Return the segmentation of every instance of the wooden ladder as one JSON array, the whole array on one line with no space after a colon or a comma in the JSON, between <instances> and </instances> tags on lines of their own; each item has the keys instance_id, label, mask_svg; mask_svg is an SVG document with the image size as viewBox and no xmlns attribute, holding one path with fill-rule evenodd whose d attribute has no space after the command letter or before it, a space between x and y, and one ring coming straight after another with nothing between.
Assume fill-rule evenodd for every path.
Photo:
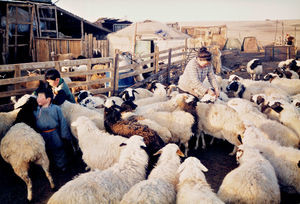
<instances>
[{"instance_id":1,"label":"wooden ladder","mask_svg":"<svg viewBox=\"0 0 300 204\"><path fill-rule=\"evenodd\" d=\"M55 6L43 5L37 5L37 15L39 26L39 37L45 37L50 35L48 34L54 33L57 39L58 37L58 33L57 14L57 9ZM47 10L48 10L48 16L42 11ZM44 27L42 27L42 24L44 24ZM55 23L52 23L53 22Z\"/></svg>"}]
</instances>

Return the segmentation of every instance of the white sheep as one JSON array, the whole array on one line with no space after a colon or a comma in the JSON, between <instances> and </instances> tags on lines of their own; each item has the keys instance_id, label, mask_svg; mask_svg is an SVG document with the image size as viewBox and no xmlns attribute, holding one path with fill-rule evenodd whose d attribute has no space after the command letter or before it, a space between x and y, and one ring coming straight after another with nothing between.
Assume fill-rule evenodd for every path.
<instances>
[{"instance_id":1,"label":"white sheep","mask_svg":"<svg viewBox=\"0 0 300 204\"><path fill-rule=\"evenodd\" d=\"M46 153L45 147L45 143L41 135L24 123L18 123L13 126L10 129L4 137L1 142L1 155L5 161L9 163L12 167L15 173L26 183L27 189L27 199L30 201L32 198L32 182L28 174L29 167L31 162L41 166L43 169L49 181L51 188L54 188L53 180L49 171L49 160Z\"/></svg>"},{"instance_id":2,"label":"white sheep","mask_svg":"<svg viewBox=\"0 0 300 204\"><path fill-rule=\"evenodd\" d=\"M223 180L217 194L220 199L226 203L247 203L251 204L255 203L259 204L264 203L280 203L280 191L274 168L267 159L262 156L257 149L251 148L250 146L240 145L237 152L236 156L237 160L240 165L235 169L228 173Z\"/></svg>"},{"instance_id":3,"label":"white sheep","mask_svg":"<svg viewBox=\"0 0 300 204\"><path fill-rule=\"evenodd\" d=\"M249 74L250 74L251 80L255 80L257 75L257 77L259 80L263 71L263 68L261 60L257 59L253 59L247 63L247 69L246 69Z\"/></svg>"},{"instance_id":4,"label":"white sheep","mask_svg":"<svg viewBox=\"0 0 300 204\"><path fill-rule=\"evenodd\" d=\"M119 145L127 140L127 138L115 135L112 135L102 130L99 130L93 122L88 118L84 116L79 116L76 121L72 123L72 127L75 127L78 136L78 140L79 146L82 152L82 158L89 168L94 169L98 169L103 170L108 168L118 161L120 156L120 150Z\"/></svg>"},{"instance_id":5,"label":"white sheep","mask_svg":"<svg viewBox=\"0 0 300 204\"><path fill-rule=\"evenodd\" d=\"M0 142L2 138L10 128L13 124L16 119L17 116L20 109L16 109L9 112L0 112Z\"/></svg>"},{"instance_id":6,"label":"white sheep","mask_svg":"<svg viewBox=\"0 0 300 204\"><path fill-rule=\"evenodd\" d=\"M142 106L138 106L135 111L136 114L141 115L149 112L162 111L170 112L174 111L178 108L180 104L185 102L186 101L191 100L195 97L186 93L182 93L174 96L169 100L165 101L162 101L146 105Z\"/></svg>"},{"instance_id":7,"label":"white sheep","mask_svg":"<svg viewBox=\"0 0 300 204\"><path fill-rule=\"evenodd\" d=\"M153 92L149 91L148 89L140 88L132 89L134 88L126 88L120 95L124 101L129 100L135 101L136 100L144 98L151 97L153 96Z\"/></svg>"},{"instance_id":8,"label":"white sheep","mask_svg":"<svg viewBox=\"0 0 300 204\"><path fill-rule=\"evenodd\" d=\"M290 186L294 188L300 194L300 150L290 147L284 147L280 145L275 141L271 140L265 138L262 132L254 126L248 123L246 126L247 127L244 136L242 140L244 144L251 146L259 150L264 157L270 161L275 170L279 183L284 186Z\"/></svg>"},{"instance_id":9,"label":"white sheep","mask_svg":"<svg viewBox=\"0 0 300 204\"><path fill-rule=\"evenodd\" d=\"M230 82L228 86L226 87L227 95L233 95L233 97L237 97L242 98L249 100L250 100L252 95L263 93L268 96L273 94L275 93L288 97L289 93L284 90L282 90L278 87L270 83L266 83L265 81L253 81L249 83L247 80L242 80L241 82L237 81L234 81Z\"/></svg>"},{"instance_id":10,"label":"white sheep","mask_svg":"<svg viewBox=\"0 0 300 204\"><path fill-rule=\"evenodd\" d=\"M145 169L148 162L148 156L145 150L146 146L141 136L133 136L120 145L127 145L122 148L119 161L111 167L102 171L98 170L82 174L76 178L70 181L63 186L49 199L48 204L61 203L67 204L68 203L84 203L88 204L101 203L119 203L125 193L129 191L131 187L142 180L144 180L146 175Z\"/></svg>"},{"instance_id":11,"label":"white sheep","mask_svg":"<svg viewBox=\"0 0 300 204\"><path fill-rule=\"evenodd\" d=\"M289 128L276 121L268 119L266 115L260 112L255 105L255 104L245 99L236 98L232 98L227 104L229 107L233 108L237 112L239 116L242 121L250 121L258 128L265 133L266 138L278 141L281 145L298 147L299 141L299 139L296 133Z\"/></svg>"},{"instance_id":12,"label":"white sheep","mask_svg":"<svg viewBox=\"0 0 300 204\"><path fill-rule=\"evenodd\" d=\"M94 110L89 109L78 104L70 103L69 101L65 101L61 106L61 109L65 118L67 122L70 127L72 134L77 138L78 138L76 130L74 126L71 126L72 122L76 121L76 119L80 116L85 116L87 117L94 122L97 127L102 130L104 129L104 115Z\"/></svg>"},{"instance_id":13,"label":"white sheep","mask_svg":"<svg viewBox=\"0 0 300 204\"><path fill-rule=\"evenodd\" d=\"M238 135L242 136L245 129L243 122L240 119L238 113L234 110L226 105L222 104L215 104L199 103L198 101L196 109L199 118L198 125L198 130L210 135L219 139L224 139L235 146L233 150L230 155L234 154L236 150L236 146L241 144L238 139Z\"/></svg>"},{"instance_id":14,"label":"white sheep","mask_svg":"<svg viewBox=\"0 0 300 204\"><path fill-rule=\"evenodd\" d=\"M300 79L293 79L283 78L279 78L279 76L275 74L270 73L265 76L264 77L265 80L269 80L270 84L279 88L284 91L290 95L295 95L300 93Z\"/></svg>"},{"instance_id":15,"label":"white sheep","mask_svg":"<svg viewBox=\"0 0 300 204\"><path fill-rule=\"evenodd\" d=\"M208 170L197 158L193 157L188 157L179 167L177 171L178 182L176 187L177 191L177 197L176 202L177 204L196 203L205 203L224 204L217 196L213 191L210 186L207 182L205 176L203 172L207 172Z\"/></svg>"},{"instance_id":16,"label":"white sheep","mask_svg":"<svg viewBox=\"0 0 300 204\"><path fill-rule=\"evenodd\" d=\"M266 114L270 118L274 120L276 120L295 131L300 139L300 114L294 105L290 104L290 103L283 100L276 99L274 100L269 100L267 105L266 105L262 107L263 111L262 112Z\"/></svg>"},{"instance_id":17,"label":"white sheep","mask_svg":"<svg viewBox=\"0 0 300 204\"><path fill-rule=\"evenodd\" d=\"M146 203L158 203L165 204L170 203L175 203L176 197L175 186L176 188L176 172L180 164L180 156L184 157L183 153L180 151L179 147L175 144L168 144L160 150L157 154L161 154L157 163L155 167L151 172L147 180L143 180L135 185L124 195L122 199L121 204Z\"/></svg>"},{"instance_id":18,"label":"white sheep","mask_svg":"<svg viewBox=\"0 0 300 204\"><path fill-rule=\"evenodd\" d=\"M168 128L172 135L170 142L174 142L182 144L185 146L185 155L187 154L189 149L188 147L188 143L190 139L194 134L193 130L192 128L195 122L193 115L184 111L178 110L171 112L157 111L159 112L150 112L143 115L144 118L150 119L156 122L162 126Z\"/></svg>"}]
</instances>

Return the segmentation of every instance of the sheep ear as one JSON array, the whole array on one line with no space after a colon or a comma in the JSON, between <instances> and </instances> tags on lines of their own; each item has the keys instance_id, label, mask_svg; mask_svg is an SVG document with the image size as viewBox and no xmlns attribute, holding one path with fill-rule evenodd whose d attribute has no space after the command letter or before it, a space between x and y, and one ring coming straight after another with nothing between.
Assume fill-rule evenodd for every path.
<instances>
[{"instance_id":1,"label":"sheep ear","mask_svg":"<svg viewBox=\"0 0 300 204\"><path fill-rule=\"evenodd\" d=\"M283 109L283 107L282 107L280 102L277 102L272 105L271 106L272 109L278 113L280 113Z\"/></svg>"},{"instance_id":2,"label":"sheep ear","mask_svg":"<svg viewBox=\"0 0 300 204\"><path fill-rule=\"evenodd\" d=\"M140 94L135 90L133 90L133 93Z\"/></svg>"},{"instance_id":3,"label":"sheep ear","mask_svg":"<svg viewBox=\"0 0 300 204\"><path fill-rule=\"evenodd\" d=\"M237 137L241 144L243 144L242 140L241 135L237 135L239 136Z\"/></svg>"},{"instance_id":4,"label":"sheep ear","mask_svg":"<svg viewBox=\"0 0 300 204\"><path fill-rule=\"evenodd\" d=\"M79 122L75 121L71 123L72 124L70 125L75 127L79 124L77 123Z\"/></svg>"},{"instance_id":5,"label":"sheep ear","mask_svg":"<svg viewBox=\"0 0 300 204\"><path fill-rule=\"evenodd\" d=\"M176 152L177 155L181 157L185 157L185 156L179 148Z\"/></svg>"},{"instance_id":6,"label":"sheep ear","mask_svg":"<svg viewBox=\"0 0 300 204\"><path fill-rule=\"evenodd\" d=\"M126 143L122 143L121 142L120 147L122 146L126 146Z\"/></svg>"},{"instance_id":7,"label":"sheep ear","mask_svg":"<svg viewBox=\"0 0 300 204\"><path fill-rule=\"evenodd\" d=\"M153 154L153 156L160 155L162 152L162 150L161 150L157 151L157 152Z\"/></svg>"},{"instance_id":8,"label":"sheep ear","mask_svg":"<svg viewBox=\"0 0 300 204\"><path fill-rule=\"evenodd\" d=\"M203 172L207 172L208 170L200 161L199 165L200 163L200 168Z\"/></svg>"},{"instance_id":9,"label":"sheep ear","mask_svg":"<svg viewBox=\"0 0 300 204\"><path fill-rule=\"evenodd\" d=\"M257 99L256 103L259 105L260 105L260 104L265 102L265 100L262 96L258 96Z\"/></svg>"},{"instance_id":10,"label":"sheep ear","mask_svg":"<svg viewBox=\"0 0 300 204\"><path fill-rule=\"evenodd\" d=\"M106 107L103 105L105 104L100 104L102 105L99 105L94 108L99 109Z\"/></svg>"}]
</instances>

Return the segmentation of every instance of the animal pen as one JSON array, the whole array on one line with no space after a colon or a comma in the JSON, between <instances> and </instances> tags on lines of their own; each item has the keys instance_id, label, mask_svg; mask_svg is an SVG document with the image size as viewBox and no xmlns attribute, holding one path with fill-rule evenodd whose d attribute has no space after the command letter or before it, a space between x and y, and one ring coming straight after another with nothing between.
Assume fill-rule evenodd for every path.
<instances>
[{"instance_id":1,"label":"animal pen","mask_svg":"<svg viewBox=\"0 0 300 204\"><path fill-rule=\"evenodd\" d=\"M29 63L18 64L0 65L0 72L5 73L14 73L14 78L0 79L0 86L10 86L10 90L0 92L0 99L6 97L23 95L28 93L32 93L36 88L25 88L20 85L32 81L44 80L44 75L30 76L22 76L24 71L31 71L39 69L45 71L50 68L54 68L60 71L63 78L64 77L84 76L86 80L84 81L71 82L67 83L70 88L86 86L87 90L94 94L103 94L114 95L118 94L119 89L118 84L118 80L131 77L141 74L150 72L151 76L140 82L135 83L133 87L141 86L145 83L163 77L164 82L168 84L174 78L179 77L178 71L181 72L183 68L184 68L188 58L188 52L185 46L180 47L159 51L157 47L153 53L141 56L142 62L119 67L118 62L120 52L117 49L114 57L93 58L77 60L63 61L53 61ZM69 72L61 72L62 66L78 66L81 65L87 65L87 71ZM94 74L104 74L108 72L110 73L109 78L106 74L102 79L93 80L90 78ZM106 65L104 69L92 69L92 66L97 64ZM91 85L104 84L103 88L93 89ZM127 70L129 69L133 70L132 72L120 75L119 73L123 70ZM143 69L135 69L140 66L142 67L147 64L149 68ZM163 61L167 60L166 64L159 63ZM176 61L171 60L176 58Z\"/></svg>"}]
</instances>

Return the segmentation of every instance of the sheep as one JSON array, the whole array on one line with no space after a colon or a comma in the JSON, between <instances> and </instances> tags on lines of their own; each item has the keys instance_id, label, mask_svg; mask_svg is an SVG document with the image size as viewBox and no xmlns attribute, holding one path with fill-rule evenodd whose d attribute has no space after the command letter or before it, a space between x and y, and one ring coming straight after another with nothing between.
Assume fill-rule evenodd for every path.
<instances>
[{"instance_id":1,"label":"sheep","mask_svg":"<svg viewBox=\"0 0 300 204\"><path fill-rule=\"evenodd\" d=\"M79 103L81 105L90 109L94 109L101 108L103 107L106 100L107 100L107 96L101 94L96 96L95 96L88 91L84 90L82 90L78 93L77 98L77 103Z\"/></svg>"},{"instance_id":2,"label":"sheep","mask_svg":"<svg viewBox=\"0 0 300 204\"><path fill-rule=\"evenodd\" d=\"M11 165L15 173L26 183L27 189L27 198L30 202L32 199L32 181L28 175L29 165L32 162L42 167L44 171L52 189L55 187L51 175L49 171L49 160L46 153L45 147L45 143L41 135L39 134L30 127L24 123L18 123L13 126L10 129L4 137L1 142L1 155L4 160Z\"/></svg>"},{"instance_id":3,"label":"sheep","mask_svg":"<svg viewBox=\"0 0 300 204\"><path fill-rule=\"evenodd\" d=\"M16 109L9 112L0 112L0 142L2 138L10 128L13 124L16 119L17 115L20 110L21 109Z\"/></svg>"},{"instance_id":4,"label":"sheep","mask_svg":"<svg viewBox=\"0 0 300 204\"><path fill-rule=\"evenodd\" d=\"M279 76L275 74L270 73L264 76L264 80L269 80L270 84L279 88L284 91L290 95L295 95L300 93L300 79L295 79L279 78Z\"/></svg>"},{"instance_id":5,"label":"sheep","mask_svg":"<svg viewBox=\"0 0 300 204\"><path fill-rule=\"evenodd\" d=\"M272 72L276 74L281 78L295 79L299 79L299 76L295 71L289 70L282 68L281 70L278 68L276 69Z\"/></svg>"},{"instance_id":6,"label":"sheep","mask_svg":"<svg viewBox=\"0 0 300 204\"><path fill-rule=\"evenodd\" d=\"M247 69L246 69L249 74L250 74L251 80L255 80L257 75L257 77L259 80L263 71L263 68L261 60L257 59L253 59L247 63Z\"/></svg>"},{"instance_id":7,"label":"sheep","mask_svg":"<svg viewBox=\"0 0 300 204\"><path fill-rule=\"evenodd\" d=\"M243 78L234 74L231 74L228 79L229 82L235 81L239 81L243 80Z\"/></svg>"},{"instance_id":8,"label":"sheep","mask_svg":"<svg viewBox=\"0 0 300 204\"><path fill-rule=\"evenodd\" d=\"M257 149L244 145L240 145L237 152L236 157L237 161L240 165L235 169L228 173L223 180L217 194L220 199L226 203L255 203L259 204L264 203L280 203L280 191L274 168L267 159L262 156Z\"/></svg>"},{"instance_id":9,"label":"sheep","mask_svg":"<svg viewBox=\"0 0 300 204\"><path fill-rule=\"evenodd\" d=\"M75 127L71 126L71 123L75 121L79 116L85 116L92 120L99 129L103 130L104 128L104 115L94 110L91 110L78 104L70 103L69 101L65 101L61 106L61 109L65 118L67 122L70 127L72 133L77 139L78 137Z\"/></svg>"},{"instance_id":10,"label":"sheep","mask_svg":"<svg viewBox=\"0 0 300 204\"><path fill-rule=\"evenodd\" d=\"M141 115L150 112L160 111L164 111L171 112L176 110L180 106L178 105L185 102L183 101L190 100L188 99L192 100L192 98L196 98L195 97L186 93L181 93L183 94L178 94L172 97L170 100L158 102L146 105L139 107L136 108L135 113L139 115Z\"/></svg>"},{"instance_id":11,"label":"sheep","mask_svg":"<svg viewBox=\"0 0 300 204\"><path fill-rule=\"evenodd\" d=\"M76 131L78 135L78 140L79 146L82 152L82 158L89 168L93 170L98 169L103 170L108 168L118 161L120 153L119 145L127 140L127 138L115 135L112 135L102 130L99 130L93 122L88 118L84 116L79 116L77 120L72 123L71 126L76 128Z\"/></svg>"},{"instance_id":12,"label":"sheep","mask_svg":"<svg viewBox=\"0 0 300 204\"><path fill-rule=\"evenodd\" d=\"M212 104L202 103L198 102L196 108L199 120L198 125L198 129L203 132L212 136L221 139L226 139L227 141L235 146L233 150L230 155L234 154L236 150L236 146L240 145L238 138L239 135L242 136L245 129L243 122L240 119L237 112L231 108L226 105L222 104Z\"/></svg>"},{"instance_id":13,"label":"sheep","mask_svg":"<svg viewBox=\"0 0 300 204\"><path fill-rule=\"evenodd\" d=\"M190 139L194 134L193 129L195 122L193 115L187 112L179 110L175 110L177 111L169 112L162 111L154 112L150 112L142 115L146 118L152 120L156 122L164 127L168 128L172 135L170 142L173 142L183 144L185 148L185 155L187 154L189 149L188 147L188 143Z\"/></svg>"},{"instance_id":14,"label":"sheep","mask_svg":"<svg viewBox=\"0 0 300 204\"><path fill-rule=\"evenodd\" d=\"M152 97L148 97L140 99L134 101L137 106L139 107L144 106L150 104L151 104L168 100L167 95L167 93L165 89L165 86L160 83L152 83L146 88L149 88L152 92L153 90L153 95Z\"/></svg>"},{"instance_id":15,"label":"sheep","mask_svg":"<svg viewBox=\"0 0 300 204\"><path fill-rule=\"evenodd\" d=\"M22 111L20 115L18 120L22 119L24 121L19 121L21 122L25 122L29 125L34 127L34 124L33 124L35 120L32 120L33 114L33 112L32 111L30 116L25 113L25 112L28 112L24 110L29 110L33 111L31 107L33 107L34 102L35 104L35 108L37 105L36 100L34 96L28 94L25 94L17 101L16 102L13 98L14 104L14 110L11 111L6 113L7 112L1 112L0 115L0 140L6 133L9 129L14 124L21 109L28 101L30 99L31 99L28 105L25 105L28 107ZM31 118L30 120L26 120L26 118Z\"/></svg>"},{"instance_id":16,"label":"sheep","mask_svg":"<svg viewBox=\"0 0 300 204\"><path fill-rule=\"evenodd\" d=\"M299 60L291 59L286 59L288 60L279 62L278 67L284 69L288 68L288 69L293 71L297 73L299 76L300 72L300 62Z\"/></svg>"},{"instance_id":17,"label":"sheep","mask_svg":"<svg viewBox=\"0 0 300 204\"><path fill-rule=\"evenodd\" d=\"M201 203L206 203L223 204L223 203L212 190L210 186L207 182L205 176L203 172L207 172L208 170L197 158L193 157L189 157L178 167L177 174L178 182L176 187L177 191L177 197L176 202L177 204L196 203L203 202Z\"/></svg>"},{"instance_id":18,"label":"sheep","mask_svg":"<svg viewBox=\"0 0 300 204\"><path fill-rule=\"evenodd\" d=\"M111 167L102 171L97 170L79 175L78 177L70 181L63 186L49 199L48 204L69 203L88 203L92 204L97 203L119 203L125 193L129 191L131 187L142 180L144 180L146 175L145 169L148 161L148 156L144 149L146 147L142 137L138 136L133 136L120 145L122 146L126 145L121 150L120 158L118 162Z\"/></svg>"},{"instance_id":19,"label":"sheep","mask_svg":"<svg viewBox=\"0 0 300 204\"><path fill-rule=\"evenodd\" d=\"M262 112L266 114L270 118L274 120L276 120L295 131L300 139L300 114L294 105L291 104L283 100L276 99L274 100L269 100L267 104L262 106Z\"/></svg>"},{"instance_id":20,"label":"sheep","mask_svg":"<svg viewBox=\"0 0 300 204\"><path fill-rule=\"evenodd\" d=\"M150 153L154 153L164 146L165 144L164 142L155 131L149 128L148 126L138 123L136 119L134 118L129 118L125 120L124 121L121 117L121 109L114 102L111 104L104 104L106 105L104 109L104 124L106 131L112 134L116 134L125 137L129 138L133 135L139 135L143 137L148 148Z\"/></svg>"},{"instance_id":21,"label":"sheep","mask_svg":"<svg viewBox=\"0 0 300 204\"><path fill-rule=\"evenodd\" d=\"M230 82L228 86L226 87L227 95L233 95L233 97L237 97L242 98L249 100L250 100L252 95L263 93L268 96L273 94L276 93L279 95L287 97L289 96L289 93L284 90L282 90L272 84L264 82L265 81L254 81L251 83L245 84L248 83L244 80L243 79L242 83L238 81L234 81Z\"/></svg>"},{"instance_id":22,"label":"sheep","mask_svg":"<svg viewBox=\"0 0 300 204\"><path fill-rule=\"evenodd\" d=\"M126 88L120 95L120 96L124 101L131 100L133 101L144 98L151 97L153 96L153 93L150 91L146 89L140 88L134 89L130 88Z\"/></svg>"},{"instance_id":23,"label":"sheep","mask_svg":"<svg viewBox=\"0 0 300 204\"><path fill-rule=\"evenodd\" d=\"M244 99L235 98L230 100L227 104L229 107L233 108L237 112L239 116L242 121L250 121L258 128L265 133L265 136L269 139L278 141L281 145L288 146L292 146L297 147L299 143L299 139L296 133L289 128L281 124L276 121L268 119L263 113L261 113L255 105L249 101L245 99Z\"/></svg>"},{"instance_id":24,"label":"sheep","mask_svg":"<svg viewBox=\"0 0 300 204\"><path fill-rule=\"evenodd\" d=\"M179 147L175 144L168 144L155 154L161 154L157 163L155 167L151 172L147 180L143 180L132 187L123 197L120 203L122 204L143 203L166 203L175 203L176 199L176 194L175 190L176 182L176 172L180 164L180 156L184 157L183 153L180 151Z\"/></svg>"},{"instance_id":25,"label":"sheep","mask_svg":"<svg viewBox=\"0 0 300 204\"><path fill-rule=\"evenodd\" d=\"M300 192L300 150L290 147L284 147L279 144L275 141L269 140L264 137L264 133L251 124L248 123L244 136L242 139L243 144L251 146L259 150L264 157L270 161L275 170L278 179L280 184L284 186L288 186L293 187L299 194Z\"/></svg>"}]
</instances>

